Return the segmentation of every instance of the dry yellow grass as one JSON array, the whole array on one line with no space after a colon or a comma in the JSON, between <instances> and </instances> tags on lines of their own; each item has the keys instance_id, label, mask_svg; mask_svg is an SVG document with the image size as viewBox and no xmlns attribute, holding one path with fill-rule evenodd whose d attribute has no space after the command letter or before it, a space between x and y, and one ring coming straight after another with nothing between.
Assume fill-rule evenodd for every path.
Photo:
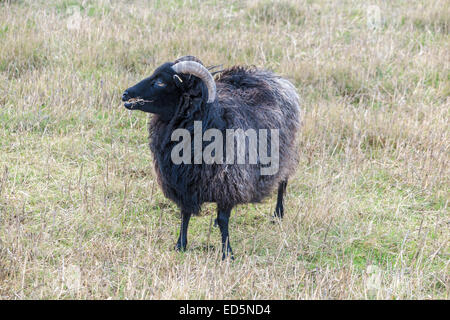
<instances>
[{"instance_id":1,"label":"dry yellow grass","mask_svg":"<svg viewBox=\"0 0 450 320\"><path fill-rule=\"evenodd\" d=\"M449 298L449 97L450 93L449 52L449 1L373 1L370 8L364 1L172 1L126 1L0 1L0 299L56 298L198 299L404 299ZM214 205L204 207L205 216L191 221L188 249L184 254L173 251L179 224L176 207L163 197L152 174L152 158L147 146L147 115L127 112L120 104L121 91L152 72L157 65L186 54L196 55L207 64L252 64L271 69L292 79L302 98L304 125L301 137L301 162L295 177L288 186L286 218L280 225L269 223L276 195L262 204L241 206L233 210L230 229L236 262L220 262L219 232L211 225ZM80 20L73 20L78 7Z\"/></svg>"}]
</instances>

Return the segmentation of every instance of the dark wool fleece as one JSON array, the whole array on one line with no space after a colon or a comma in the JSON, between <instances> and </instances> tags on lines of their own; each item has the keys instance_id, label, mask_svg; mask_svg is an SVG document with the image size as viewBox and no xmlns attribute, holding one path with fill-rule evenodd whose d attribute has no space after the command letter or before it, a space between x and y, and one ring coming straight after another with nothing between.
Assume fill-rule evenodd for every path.
<instances>
[{"instance_id":1,"label":"dark wool fleece","mask_svg":"<svg viewBox=\"0 0 450 320\"><path fill-rule=\"evenodd\" d=\"M205 89L204 84L195 77L198 81L189 92L184 94L180 102L175 116L168 122L163 121L155 114L149 124L150 148L153 154L157 179L162 188L164 195L175 202L183 211L198 214L203 202L216 202L220 208L230 208L238 204L260 201L269 195L280 182L286 180L294 171L298 162L298 150L296 142L296 135L300 126L300 112L299 99L294 86L288 81L268 71L254 68L234 67L223 71L216 76L217 98L213 103L206 104L202 98L202 93ZM273 175L261 175L261 163L253 164L217 164L174 164L171 159L171 150L179 141L171 141L172 132L180 127L191 131L192 143L192 159L194 155L193 148L194 121L202 121L203 132L210 128L215 128L221 130L225 141L225 129L257 129L269 129L268 136L270 138L270 129L279 129L279 171ZM246 158L248 161L248 140L246 150ZM203 148L210 143L204 141ZM224 146L224 160L227 154ZM270 139L267 144L270 149Z\"/></svg>"}]
</instances>

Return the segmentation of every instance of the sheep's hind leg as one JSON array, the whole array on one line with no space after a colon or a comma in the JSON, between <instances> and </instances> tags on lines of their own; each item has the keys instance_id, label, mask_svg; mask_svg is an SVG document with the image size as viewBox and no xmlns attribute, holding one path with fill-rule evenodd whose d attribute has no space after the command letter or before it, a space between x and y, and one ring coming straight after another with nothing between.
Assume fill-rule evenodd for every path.
<instances>
[{"instance_id":1,"label":"sheep's hind leg","mask_svg":"<svg viewBox=\"0 0 450 320\"><path fill-rule=\"evenodd\" d=\"M186 250L187 242L187 234L189 222L190 221L191 213L183 212L182 210L181 217L181 222L180 233L175 249L179 251L184 251Z\"/></svg>"},{"instance_id":2,"label":"sheep's hind leg","mask_svg":"<svg viewBox=\"0 0 450 320\"><path fill-rule=\"evenodd\" d=\"M282 219L284 214L284 209L283 205L284 199L284 194L286 190L287 184L287 180L285 180L279 183L278 193L276 206L274 216L278 218Z\"/></svg>"},{"instance_id":3,"label":"sheep's hind leg","mask_svg":"<svg viewBox=\"0 0 450 320\"><path fill-rule=\"evenodd\" d=\"M232 249L230 245L229 232L228 230L229 226L229 220L232 208L222 208L218 207L218 215L216 221L220 229L222 238L222 260L226 260L225 259L228 255L230 256L233 261L234 259Z\"/></svg>"}]
</instances>

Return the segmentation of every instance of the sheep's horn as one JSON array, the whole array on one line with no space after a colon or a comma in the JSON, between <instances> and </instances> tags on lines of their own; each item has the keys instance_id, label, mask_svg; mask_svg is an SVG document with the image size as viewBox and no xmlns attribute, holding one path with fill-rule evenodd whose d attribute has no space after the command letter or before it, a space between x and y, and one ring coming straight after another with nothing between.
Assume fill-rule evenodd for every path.
<instances>
[{"instance_id":1,"label":"sheep's horn","mask_svg":"<svg viewBox=\"0 0 450 320\"><path fill-rule=\"evenodd\" d=\"M212 103L215 99L216 93L216 85L213 77L209 71L205 67L199 63L194 61L182 61L172 65L172 69L177 73L191 74L201 79L205 84L208 90L208 103Z\"/></svg>"}]
</instances>

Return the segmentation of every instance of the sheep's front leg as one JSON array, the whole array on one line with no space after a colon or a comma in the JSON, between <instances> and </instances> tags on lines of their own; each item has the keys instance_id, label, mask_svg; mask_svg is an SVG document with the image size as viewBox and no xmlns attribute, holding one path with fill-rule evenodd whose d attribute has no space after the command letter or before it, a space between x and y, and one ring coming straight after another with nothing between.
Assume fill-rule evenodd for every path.
<instances>
[{"instance_id":1,"label":"sheep's front leg","mask_svg":"<svg viewBox=\"0 0 450 320\"><path fill-rule=\"evenodd\" d=\"M234 259L232 249L230 245L229 233L228 229L229 225L229 220L232 208L222 208L218 207L218 213L217 220L216 220L221 232L222 240L222 260L224 260L229 254L231 258L233 261Z\"/></svg>"},{"instance_id":2,"label":"sheep's front leg","mask_svg":"<svg viewBox=\"0 0 450 320\"><path fill-rule=\"evenodd\" d=\"M186 250L187 242L187 235L189 220L190 222L191 213L187 213L182 210L181 215L181 222L180 233L175 249L179 251L184 251Z\"/></svg>"}]
</instances>

